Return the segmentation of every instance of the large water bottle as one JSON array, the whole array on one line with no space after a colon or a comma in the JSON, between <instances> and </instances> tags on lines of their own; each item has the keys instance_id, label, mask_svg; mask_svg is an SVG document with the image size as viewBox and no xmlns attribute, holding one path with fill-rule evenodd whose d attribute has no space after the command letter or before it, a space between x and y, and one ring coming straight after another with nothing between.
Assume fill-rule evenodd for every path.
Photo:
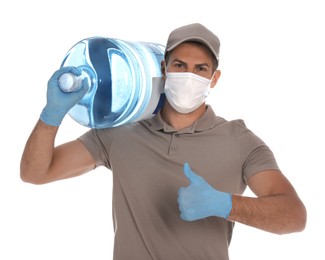
<instances>
[{"instance_id":1,"label":"large water bottle","mask_svg":"<svg viewBox=\"0 0 325 260\"><path fill-rule=\"evenodd\" d=\"M73 119L82 125L92 128L98 128L113 127L151 117L156 113L162 105L164 100L163 87L161 76L161 60L163 59L165 47L161 44L142 42L133 42L116 39L99 37L93 37L82 40L73 46L66 55L60 67L71 66L79 67L82 71L82 75L79 79L72 75L66 75L60 80L64 91L72 91L77 88L82 79L87 78L90 85L89 90L80 102L75 105L68 113Z\"/></svg>"}]
</instances>

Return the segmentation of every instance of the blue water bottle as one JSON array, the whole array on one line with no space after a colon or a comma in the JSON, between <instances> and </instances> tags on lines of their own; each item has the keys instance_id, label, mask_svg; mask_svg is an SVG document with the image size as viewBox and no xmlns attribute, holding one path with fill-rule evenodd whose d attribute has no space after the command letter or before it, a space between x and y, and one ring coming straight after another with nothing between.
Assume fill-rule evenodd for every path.
<instances>
[{"instance_id":1,"label":"blue water bottle","mask_svg":"<svg viewBox=\"0 0 325 260\"><path fill-rule=\"evenodd\" d=\"M156 113L162 105L164 100L163 87L161 76L161 64L164 54L164 46L156 43L138 42L133 42L116 39L100 37L93 37L82 40L73 46L64 57L61 67L70 66L79 67L82 71L82 75L78 77L72 74L64 74L59 80L59 85L62 90L67 92L77 90L84 78L88 79L90 87L88 91L81 101L76 104L68 113L73 119L82 125L92 128L98 128L113 127L151 117Z\"/></svg>"}]
</instances>

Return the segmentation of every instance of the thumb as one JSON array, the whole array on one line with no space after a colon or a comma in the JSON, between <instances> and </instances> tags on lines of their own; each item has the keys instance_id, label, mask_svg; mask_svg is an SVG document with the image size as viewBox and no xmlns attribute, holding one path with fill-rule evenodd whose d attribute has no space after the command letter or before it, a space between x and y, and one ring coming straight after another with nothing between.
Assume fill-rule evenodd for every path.
<instances>
[{"instance_id":1,"label":"thumb","mask_svg":"<svg viewBox=\"0 0 325 260\"><path fill-rule=\"evenodd\" d=\"M90 86L89 85L88 81L86 78L84 79L83 80L81 89L77 90L79 100L80 99L82 99L88 91Z\"/></svg>"},{"instance_id":2,"label":"thumb","mask_svg":"<svg viewBox=\"0 0 325 260\"><path fill-rule=\"evenodd\" d=\"M184 165L183 170L186 177L187 177L191 184L199 180L200 179L201 179L199 175L198 175L193 171L192 170L187 162Z\"/></svg>"}]
</instances>

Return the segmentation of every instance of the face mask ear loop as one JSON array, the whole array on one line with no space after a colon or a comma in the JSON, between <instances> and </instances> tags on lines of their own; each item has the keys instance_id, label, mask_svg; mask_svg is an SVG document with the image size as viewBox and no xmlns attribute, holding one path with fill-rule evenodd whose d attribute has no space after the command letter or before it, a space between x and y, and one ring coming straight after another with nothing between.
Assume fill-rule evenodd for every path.
<instances>
[{"instance_id":1,"label":"face mask ear loop","mask_svg":"<svg viewBox=\"0 0 325 260\"><path fill-rule=\"evenodd\" d=\"M211 80L211 83L213 79L217 71L218 70L215 70L210 80Z\"/></svg>"},{"instance_id":2,"label":"face mask ear loop","mask_svg":"<svg viewBox=\"0 0 325 260\"><path fill-rule=\"evenodd\" d=\"M215 70L210 80L210 82L209 87L210 85L209 92L211 89L211 84L214 77L217 71L218 70Z\"/></svg>"}]
</instances>

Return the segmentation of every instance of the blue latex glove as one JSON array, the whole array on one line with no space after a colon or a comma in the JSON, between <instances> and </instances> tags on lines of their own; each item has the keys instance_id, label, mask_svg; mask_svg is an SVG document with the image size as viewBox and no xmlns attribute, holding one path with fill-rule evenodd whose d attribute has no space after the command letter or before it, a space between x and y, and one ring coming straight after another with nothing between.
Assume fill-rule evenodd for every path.
<instances>
[{"instance_id":1,"label":"blue latex glove","mask_svg":"<svg viewBox=\"0 0 325 260\"><path fill-rule=\"evenodd\" d=\"M231 194L219 191L215 189L207 183L205 179L192 171L188 163L184 163L184 172L185 176L189 179L190 183L189 187L183 188L185 187L180 188L178 192L178 198L179 208L181 212L180 217L184 220L191 221L200 219L205 218L211 216L215 216L225 218L229 216L232 206L232 198Z\"/></svg>"},{"instance_id":2,"label":"blue latex glove","mask_svg":"<svg viewBox=\"0 0 325 260\"><path fill-rule=\"evenodd\" d=\"M59 88L58 81L59 78L62 74L70 72L77 76L81 75L82 71L76 67L63 67L55 72L49 80L47 90L47 103L42 112L39 118L44 122L49 125L55 126L59 126L65 116L72 107L79 102L82 98L87 92L89 88L87 79L83 79L82 86L78 91L68 93L63 91Z\"/></svg>"}]
</instances>

